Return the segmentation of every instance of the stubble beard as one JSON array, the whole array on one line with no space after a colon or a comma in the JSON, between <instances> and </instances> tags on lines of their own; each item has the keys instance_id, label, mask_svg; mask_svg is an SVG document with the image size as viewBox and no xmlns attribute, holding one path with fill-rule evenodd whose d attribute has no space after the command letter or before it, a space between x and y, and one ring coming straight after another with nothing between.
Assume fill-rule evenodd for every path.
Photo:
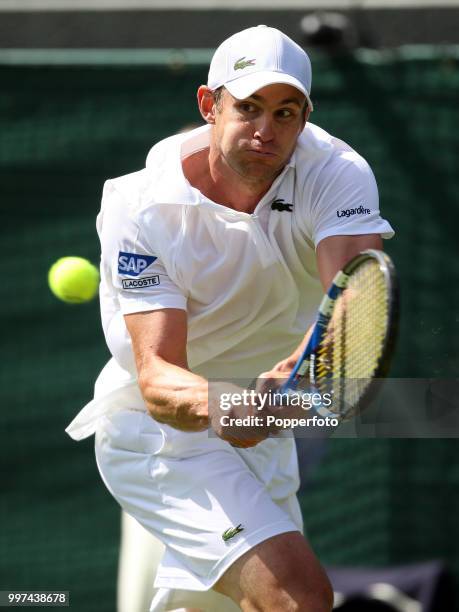
<instances>
[{"instance_id":1,"label":"stubble beard","mask_svg":"<svg viewBox=\"0 0 459 612\"><path fill-rule=\"evenodd\" d=\"M286 162L281 165L271 166L260 161L249 161L234 157L225 157L225 160L228 165L241 179L244 182L251 185L265 186L272 183L275 179L282 171L285 166Z\"/></svg>"}]
</instances>

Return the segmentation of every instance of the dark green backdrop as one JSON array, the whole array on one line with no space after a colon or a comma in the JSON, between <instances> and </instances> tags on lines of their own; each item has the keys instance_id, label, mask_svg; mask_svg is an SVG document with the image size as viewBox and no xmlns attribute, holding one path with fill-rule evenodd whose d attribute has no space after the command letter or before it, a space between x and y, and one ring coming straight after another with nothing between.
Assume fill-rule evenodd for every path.
<instances>
[{"instance_id":1,"label":"dark green backdrop","mask_svg":"<svg viewBox=\"0 0 459 612\"><path fill-rule=\"evenodd\" d=\"M0 145L3 272L1 276L2 347L0 428L2 488L0 503L0 589L70 589L73 610L111 612L114 608L119 511L99 479L93 458L92 439L76 445L64 433L64 427L91 396L92 384L107 355L99 323L97 302L76 306L59 303L49 292L46 281L47 268L61 255L79 255L98 261L98 244L94 226L103 180L141 168L151 144L199 118L195 106L195 88L206 79L205 65L109 64L0 65ZM401 51L388 55L364 52L348 58L314 57L313 96L316 106L312 121L350 144L369 160L379 182L382 210L397 230L397 237L386 246L400 272L403 294L401 339L392 375L410 377L456 377L458 369L459 301L459 268L455 222L459 221L458 138L459 71L456 50L410 55ZM459 577L459 446L455 440L334 440L302 501L309 534L323 562L341 564L389 564L443 557Z\"/></svg>"}]
</instances>

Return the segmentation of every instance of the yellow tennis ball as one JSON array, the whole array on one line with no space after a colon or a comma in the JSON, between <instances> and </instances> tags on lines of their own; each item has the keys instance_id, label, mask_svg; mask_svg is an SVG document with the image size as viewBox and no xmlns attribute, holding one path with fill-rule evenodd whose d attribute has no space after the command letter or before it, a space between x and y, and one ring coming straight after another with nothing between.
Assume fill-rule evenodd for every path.
<instances>
[{"instance_id":1,"label":"yellow tennis ball","mask_svg":"<svg viewBox=\"0 0 459 612\"><path fill-rule=\"evenodd\" d=\"M54 295L65 302L72 303L81 303L89 301L94 298L98 291L99 279L99 273L97 268L89 261L80 257L63 257L56 261L51 267L48 274L48 283L51 290Z\"/></svg>"}]
</instances>

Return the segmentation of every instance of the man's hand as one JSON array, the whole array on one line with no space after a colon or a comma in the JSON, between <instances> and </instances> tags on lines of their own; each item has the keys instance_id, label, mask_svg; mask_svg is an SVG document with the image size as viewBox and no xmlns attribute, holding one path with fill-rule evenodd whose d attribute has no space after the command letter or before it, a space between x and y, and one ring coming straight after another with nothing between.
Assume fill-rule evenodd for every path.
<instances>
[{"instance_id":1,"label":"man's hand","mask_svg":"<svg viewBox=\"0 0 459 612\"><path fill-rule=\"evenodd\" d=\"M228 442L233 446L241 448L248 448L256 445L268 437L269 431L265 426L262 413L258 410L259 406L255 393L230 383L216 382L209 385L209 418L211 426L219 437Z\"/></svg>"},{"instance_id":2,"label":"man's hand","mask_svg":"<svg viewBox=\"0 0 459 612\"><path fill-rule=\"evenodd\" d=\"M278 363L270 370L259 374L257 381L256 388L257 393L262 393L267 394L270 390L274 391L278 389L282 384L286 382L296 362L295 356L292 356Z\"/></svg>"}]
</instances>

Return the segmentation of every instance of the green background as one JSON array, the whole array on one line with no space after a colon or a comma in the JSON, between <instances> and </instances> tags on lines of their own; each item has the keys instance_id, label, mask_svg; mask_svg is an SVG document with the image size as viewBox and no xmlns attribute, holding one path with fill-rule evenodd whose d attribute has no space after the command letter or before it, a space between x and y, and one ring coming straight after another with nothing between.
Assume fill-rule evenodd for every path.
<instances>
[{"instance_id":1,"label":"green background","mask_svg":"<svg viewBox=\"0 0 459 612\"><path fill-rule=\"evenodd\" d=\"M1 286L2 342L0 441L2 492L0 500L0 589L69 589L74 611L114 611L119 524L119 511L100 480L95 466L92 439L77 444L64 434L64 427L91 397L93 381L108 357L101 330L97 302L78 306L59 303L47 290L47 270L56 258L66 255L79 255L97 262L99 250L95 227L103 180L141 168L151 144L199 119L195 102L195 87L206 80L205 64L182 61L140 61L135 57L105 54L105 61L71 59L0 64L0 148L3 270ZM457 113L459 82L457 49L421 51L400 50L389 53L360 52L348 57L314 56L313 97L316 109L311 120L355 148L371 163L379 184L382 210L398 232L396 238L386 245L398 268L402 290L401 335L392 375L399 377L437 378L458 376L459 282L456 229L459 190ZM324 563L385 565L436 558L445 559L459 581L459 448L456 440L333 440L302 501L308 532Z\"/></svg>"}]
</instances>

